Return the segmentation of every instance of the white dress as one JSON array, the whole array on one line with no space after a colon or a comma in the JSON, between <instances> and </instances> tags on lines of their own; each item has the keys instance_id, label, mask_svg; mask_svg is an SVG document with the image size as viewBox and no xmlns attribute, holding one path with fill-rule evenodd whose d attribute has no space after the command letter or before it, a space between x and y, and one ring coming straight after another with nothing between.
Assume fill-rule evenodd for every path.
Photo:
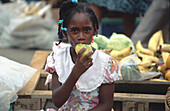
<instances>
[{"instance_id":1,"label":"white dress","mask_svg":"<svg viewBox=\"0 0 170 111\"><path fill-rule=\"evenodd\" d=\"M101 86L101 84L110 83L111 83L118 80L122 78L120 73L119 72L119 68L118 64L115 59L114 59L110 56L98 50L96 50L92 56L93 60L93 64L78 80L69 98L66 102L59 110L60 111L85 111L91 109L96 106L99 102L99 97L98 99L99 93L99 86ZM55 50L48 56L46 65L45 70L50 73L54 70L57 72L59 79L60 82L63 83L65 82L71 72L73 67L74 67L74 64L71 58L70 51L70 46Z\"/></svg>"}]
</instances>

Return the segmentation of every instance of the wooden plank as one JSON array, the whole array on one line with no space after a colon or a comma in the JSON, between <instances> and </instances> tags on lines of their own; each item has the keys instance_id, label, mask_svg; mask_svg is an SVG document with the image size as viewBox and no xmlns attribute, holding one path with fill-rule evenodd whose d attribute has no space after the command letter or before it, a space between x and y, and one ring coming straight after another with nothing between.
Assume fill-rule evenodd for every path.
<instances>
[{"instance_id":1,"label":"wooden plank","mask_svg":"<svg viewBox=\"0 0 170 111\"><path fill-rule=\"evenodd\" d=\"M34 98L41 98L52 99L52 91L50 90L37 90L33 91L33 92L31 97Z\"/></svg>"},{"instance_id":2,"label":"wooden plank","mask_svg":"<svg viewBox=\"0 0 170 111\"><path fill-rule=\"evenodd\" d=\"M51 51L36 51L36 52L30 64L31 67L38 69L42 69L44 67L46 60L47 56L49 55Z\"/></svg>"},{"instance_id":3,"label":"wooden plank","mask_svg":"<svg viewBox=\"0 0 170 111\"><path fill-rule=\"evenodd\" d=\"M44 70L42 70L41 73L41 77L47 77L49 73Z\"/></svg>"},{"instance_id":4,"label":"wooden plank","mask_svg":"<svg viewBox=\"0 0 170 111\"><path fill-rule=\"evenodd\" d=\"M14 111L28 111L26 110L33 111L38 111L38 108L39 110L44 108L45 105L47 100L44 98L40 99L42 98L22 98L20 99L19 99L15 102Z\"/></svg>"},{"instance_id":5,"label":"wooden plank","mask_svg":"<svg viewBox=\"0 0 170 111\"><path fill-rule=\"evenodd\" d=\"M165 101L165 95L161 95L151 94L141 94L127 93L114 93L114 101L127 101L142 102L147 102L160 103L164 103Z\"/></svg>"},{"instance_id":6,"label":"wooden plank","mask_svg":"<svg viewBox=\"0 0 170 111\"><path fill-rule=\"evenodd\" d=\"M19 98L21 99L17 99L16 103L15 101L14 111L21 111L19 110L23 111L27 109L28 110L29 109L30 110L34 110L34 111L38 109L42 109L43 107L41 105L41 101L42 100L38 99L30 98L32 99L28 98Z\"/></svg>"},{"instance_id":7,"label":"wooden plank","mask_svg":"<svg viewBox=\"0 0 170 111\"><path fill-rule=\"evenodd\" d=\"M121 80L123 81L116 81L115 84L115 92L118 93L134 93L149 94L156 94L165 95L167 91L167 89L170 85L170 82L166 82L152 81L125 81Z\"/></svg>"},{"instance_id":8,"label":"wooden plank","mask_svg":"<svg viewBox=\"0 0 170 111\"><path fill-rule=\"evenodd\" d=\"M160 103L164 103L165 101L165 95L159 95L145 94L141 94L125 93L114 93L114 101L127 101L142 102L147 102ZM50 90L35 90L32 94L32 98L41 98L52 99L52 91Z\"/></svg>"},{"instance_id":9,"label":"wooden plank","mask_svg":"<svg viewBox=\"0 0 170 111\"><path fill-rule=\"evenodd\" d=\"M139 81L135 80L131 81L132 80L121 80L114 82L117 84L129 84L129 85L133 84L138 85L144 84L149 85L150 84L155 85L159 84L162 85L170 85L170 81L162 82L164 81L148 81L150 80L145 81L141 81L137 80Z\"/></svg>"},{"instance_id":10,"label":"wooden plank","mask_svg":"<svg viewBox=\"0 0 170 111\"><path fill-rule=\"evenodd\" d=\"M40 74L43 67L44 69L44 65L46 61L47 56L49 55L50 51L36 51L30 64L30 66L38 70L33 76L30 80L25 86L26 87L24 87L18 92L18 96L21 97L21 96L23 97L27 97L31 96L31 95L37 84L39 80L40 76Z\"/></svg>"},{"instance_id":11,"label":"wooden plank","mask_svg":"<svg viewBox=\"0 0 170 111\"><path fill-rule=\"evenodd\" d=\"M149 111L149 103L147 102L123 102L122 107L122 111Z\"/></svg>"}]
</instances>

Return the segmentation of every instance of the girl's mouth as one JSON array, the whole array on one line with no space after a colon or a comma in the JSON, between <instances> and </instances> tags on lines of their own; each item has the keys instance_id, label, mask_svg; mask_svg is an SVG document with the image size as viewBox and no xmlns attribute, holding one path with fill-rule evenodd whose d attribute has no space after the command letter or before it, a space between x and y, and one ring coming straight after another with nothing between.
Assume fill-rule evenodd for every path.
<instances>
[{"instance_id":1,"label":"girl's mouth","mask_svg":"<svg viewBox=\"0 0 170 111\"><path fill-rule=\"evenodd\" d=\"M80 41L76 44L88 44L83 41Z\"/></svg>"}]
</instances>

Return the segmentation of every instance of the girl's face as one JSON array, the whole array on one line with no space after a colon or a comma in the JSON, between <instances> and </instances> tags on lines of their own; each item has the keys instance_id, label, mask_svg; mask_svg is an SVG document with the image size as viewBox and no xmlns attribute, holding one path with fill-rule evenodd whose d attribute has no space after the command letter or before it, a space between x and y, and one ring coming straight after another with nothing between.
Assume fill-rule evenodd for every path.
<instances>
[{"instance_id":1,"label":"girl's face","mask_svg":"<svg viewBox=\"0 0 170 111\"><path fill-rule=\"evenodd\" d=\"M80 12L82 13L75 13L70 20L70 21L67 27L68 31L67 32L67 36L68 40L73 47L75 47L75 45L81 43L86 44L90 44L92 40L93 35L95 35L95 29L94 29L92 21L90 19L88 14L86 13Z\"/></svg>"}]
</instances>

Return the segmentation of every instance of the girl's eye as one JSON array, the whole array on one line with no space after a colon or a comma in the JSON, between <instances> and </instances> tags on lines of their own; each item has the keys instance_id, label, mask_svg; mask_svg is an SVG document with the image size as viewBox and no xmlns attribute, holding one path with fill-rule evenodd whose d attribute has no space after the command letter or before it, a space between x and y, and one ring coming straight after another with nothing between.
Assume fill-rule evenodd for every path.
<instances>
[{"instance_id":1,"label":"girl's eye","mask_svg":"<svg viewBox=\"0 0 170 111\"><path fill-rule=\"evenodd\" d=\"M77 33L78 31L78 29L74 28L70 30L72 31L70 32Z\"/></svg>"},{"instance_id":2,"label":"girl's eye","mask_svg":"<svg viewBox=\"0 0 170 111\"><path fill-rule=\"evenodd\" d=\"M84 31L87 32L91 32L91 28L85 28Z\"/></svg>"}]
</instances>

